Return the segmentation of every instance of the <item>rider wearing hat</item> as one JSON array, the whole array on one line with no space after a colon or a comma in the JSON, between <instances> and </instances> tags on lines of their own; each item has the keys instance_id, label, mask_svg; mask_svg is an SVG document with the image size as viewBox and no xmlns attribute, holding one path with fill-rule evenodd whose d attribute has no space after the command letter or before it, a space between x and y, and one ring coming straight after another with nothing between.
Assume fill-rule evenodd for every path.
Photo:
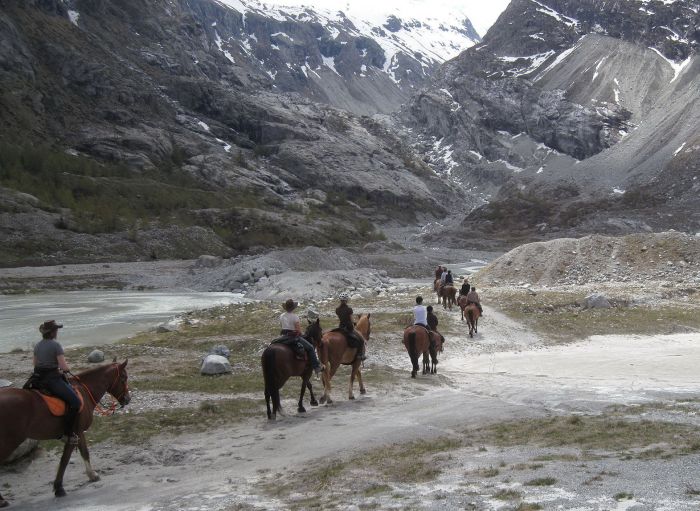
<instances>
[{"instance_id":1,"label":"rider wearing hat","mask_svg":"<svg viewBox=\"0 0 700 511\"><path fill-rule=\"evenodd\" d=\"M279 316L281 327L281 335L288 338L293 339L301 345L307 353L312 365L313 369L316 374L324 370L324 366L320 363L315 350L312 344L302 336L300 320L298 316L293 312L299 304L290 298L283 305L285 312Z\"/></svg>"},{"instance_id":2,"label":"rider wearing hat","mask_svg":"<svg viewBox=\"0 0 700 511\"><path fill-rule=\"evenodd\" d=\"M467 278L465 278L459 292L460 296L464 295L465 297L470 291L470 285Z\"/></svg>"},{"instance_id":3,"label":"rider wearing hat","mask_svg":"<svg viewBox=\"0 0 700 511\"><path fill-rule=\"evenodd\" d=\"M476 287L472 286L470 291L467 297L467 305L471 304L475 304L478 308L482 317L483 317L483 310L478 293L476 291Z\"/></svg>"},{"instance_id":4,"label":"rider wearing hat","mask_svg":"<svg viewBox=\"0 0 700 511\"><path fill-rule=\"evenodd\" d=\"M43 323L38 327L43 339L35 345L33 358L34 370L33 379L38 380L37 384L65 402L66 408L63 441L74 445L78 443L78 437L75 432L81 402L73 388L67 381L65 374L70 373L61 344L56 340L58 331L64 325L58 324L54 319Z\"/></svg>"},{"instance_id":5,"label":"rider wearing hat","mask_svg":"<svg viewBox=\"0 0 700 511\"><path fill-rule=\"evenodd\" d=\"M335 310L340 322L338 329L344 333L348 339L350 346L358 349L358 357L362 360L366 360L365 349L365 340L359 333L355 331L354 324L352 319L353 313L353 309L346 303L349 301L349 297L347 293L343 292L339 294L340 304Z\"/></svg>"}]
</instances>

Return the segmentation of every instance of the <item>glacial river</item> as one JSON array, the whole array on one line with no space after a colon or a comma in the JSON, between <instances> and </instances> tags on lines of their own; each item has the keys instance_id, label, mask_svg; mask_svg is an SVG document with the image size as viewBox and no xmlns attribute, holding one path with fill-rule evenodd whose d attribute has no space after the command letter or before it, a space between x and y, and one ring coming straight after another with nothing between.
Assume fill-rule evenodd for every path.
<instances>
[{"instance_id":1,"label":"glacial river","mask_svg":"<svg viewBox=\"0 0 700 511\"><path fill-rule=\"evenodd\" d=\"M0 295L0 354L16 348L28 349L41 338L37 327L45 320L54 319L65 326L59 333L59 341L65 346L97 346L110 343L136 333L156 326L183 312L246 301L241 295L229 293L217 293L165 291L132 292L128 291L78 291L21 295Z\"/></svg>"}]
</instances>

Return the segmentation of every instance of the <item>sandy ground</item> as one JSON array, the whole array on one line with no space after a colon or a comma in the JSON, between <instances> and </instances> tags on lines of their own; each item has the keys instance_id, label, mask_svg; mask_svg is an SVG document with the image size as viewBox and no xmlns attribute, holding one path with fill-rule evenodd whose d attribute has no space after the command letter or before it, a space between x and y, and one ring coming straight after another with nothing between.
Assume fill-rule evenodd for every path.
<instances>
[{"instance_id":1,"label":"sandy ground","mask_svg":"<svg viewBox=\"0 0 700 511\"><path fill-rule=\"evenodd\" d=\"M275 422L265 420L262 407L260 417L246 423L201 434L155 439L140 447L122 447L105 443L92 448L94 465L103 480L88 485L79 458L74 458L65 480L68 497L58 500L52 496L50 485L57 455L44 452L27 464L0 470L0 477L17 510L70 509L93 510L135 510L288 509L291 503L271 497L262 490L262 482L279 477L287 478L294 469L312 469L334 459L342 459L391 443L449 435L466 427L562 413L597 413L612 404L629 404L700 396L700 379L695 368L700 352L700 335L688 334L654 337L611 336L588 338L572 345L544 347L538 337L518 323L487 307L477 335L472 339L467 336L449 337L442 358L439 375L410 380L408 359L397 339L396 351L383 362L405 369L406 378L395 391L374 387L371 378L367 378L368 394L355 401L346 400L346 374L335 379L334 405L311 408L306 415L296 415L293 401L284 403L289 414ZM700 460L699 455L652 461L602 459L584 464L553 462L538 471L556 472L558 486L542 488L523 486L525 474L496 479L465 481L464 473L485 466L531 460L539 451L531 446L482 450L474 448L455 453L455 464L431 484L392 485L394 497L364 498L366 508L464 509L515 509L510 503L490 497L496 489L518 488L527 498L549 509L697 509L697 502L684 494L685 488L700 487L694 468ZM582 486L582 480L602 472L618 475L597 485ZM624 488L636 497L617 501L611 497ZM339 509L358 509L351 498L337 504ZM445 321L460 323L459 312L451 312ZM395 500L397 494L408 500Z\"/></svg>"}]
</instances>

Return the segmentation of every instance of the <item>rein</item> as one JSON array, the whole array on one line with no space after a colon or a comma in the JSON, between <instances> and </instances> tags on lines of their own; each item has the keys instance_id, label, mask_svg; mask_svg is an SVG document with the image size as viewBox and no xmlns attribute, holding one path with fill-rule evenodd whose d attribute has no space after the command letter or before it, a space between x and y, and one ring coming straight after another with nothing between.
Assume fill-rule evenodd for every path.
<instances>
[{"instance_id":1,"label":"rein","mask_svg":"<svg viewBox=\"0 0 700 511\"><path fill-rule=\"evenodd\" d=\"M125 382L124 390L120 398L116 398L110 405L106 407L102 405L100 401L96 400L88 386L77 376L71 373L71 375L82 387L87 393L94 406L94 412L101 416L108 416L114 414L119 403L118 402L128 391L128 386ZM120 377L120 372L119 365L117 365L116 377L113 383L108 388L106 392L116 384Z\"/></svg>"}]
</instances>

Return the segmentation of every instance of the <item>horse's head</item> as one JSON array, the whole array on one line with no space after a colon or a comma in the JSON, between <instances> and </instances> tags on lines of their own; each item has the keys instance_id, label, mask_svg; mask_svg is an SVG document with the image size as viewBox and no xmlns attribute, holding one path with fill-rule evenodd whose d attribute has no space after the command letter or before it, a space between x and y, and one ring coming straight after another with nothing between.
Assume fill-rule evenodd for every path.
<instances>
[{"instance_id":1,"label":"horse's head","mask_svg":"<svg viewBox=\"0 0 700 511\"><path fill-rule=\"evenodd\" d=\"M126 367L128 363L128 359L121 364L118 364L115 359L112 366L115 368L115 376L110 386L107 390L119 403L123 407L129 404L130 400L130 395L127 382L128 378Z\"/></svg>"},{"instance_id":2,"label":"horse's head","mask_svg":"<svg viewBox=\"0 0 700 511\"><path fill-rule=\"evenodd\" d=\"M370 337L371 329L370 318L371 314L367 313L369 314L364 314L360 316L355 325L356 330L362 334L366 341L368 341Z\"/></svg>"},{"instance_id":3,"label":"horse's head","mask_svg":"<svg viewBox=\"0 0 700 511\"><path fill-rule=\"evenodd\" d=\"M320 344L322 337L323 333L320 324L320 318L318 318L314 321L309 321L304 337L315 346Z\"/></svg>"}]
</instances>

